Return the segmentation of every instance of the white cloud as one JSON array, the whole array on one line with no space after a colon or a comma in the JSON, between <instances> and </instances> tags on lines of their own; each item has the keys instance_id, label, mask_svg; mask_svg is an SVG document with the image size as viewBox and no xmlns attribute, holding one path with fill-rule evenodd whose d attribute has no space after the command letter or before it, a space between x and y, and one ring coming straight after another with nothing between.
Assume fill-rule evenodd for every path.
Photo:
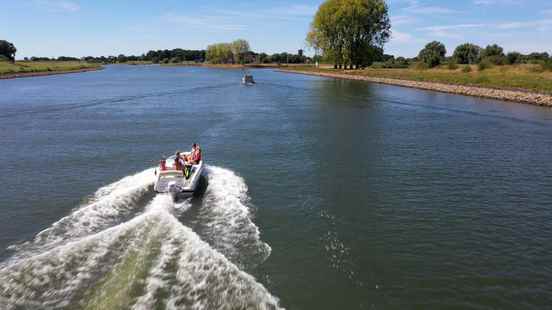
<instances>
[{"instance_id":1,"label":"white cloud","mask_svg":"<svg viewBox=\"0 0 552 310\"><path fill-rule=\"evenodd\" d=\"M406 15L393 15L390 17L391 21L391 25L393 26L397 26L415 23L417 20L415 17Z\"/></svg>"},{"instance_id":2,"label":"white cloud","mask_svg":"<svg viewBox=\"0 0 552 310\"><path fill-rule=\"evenodd\" d=\"M523 1L519 0L473 0L473 3L476 5L481 6L500 5L519 5L523 3Z\"/></svg>"},{"instance_id":3,"label":"white cloud","mask_svg":"<svg viewBox=\"0 0 552 310\"><path fill-rule=\"evenodd\" d=\"M194 16L186 15L181 15L173 13L165 13L161 18L161 20L172 24L176 24L185 25L193 28L207 30L232 31L237 31L245 29L245 25L234 23L224 21L224 17L220 16L199 14Z\"/></svg>"},{"instance_id":4,"label":"white cloud","mask_svg":"<svg viewBox=\"0 0 552 310\"><path fill-rule=\"evenodd\" d=\"M392 30L391 42L394 43L403 43L401 44L411 43L415 41L415 37L412 35L408 33L394 30L393 32Z\"/></svg>"},{"instance_id":5,"label":"white cloud","mask_svg":"<svg viewBox=\"0 0 552 310\"><path fill-rule=\"evenodd\" d=\"M512 22L502 23L495 26L499 29L506 30L512 30L527 29L527 28L531 29L535 29L538 31L547 31L551 29L552 25L552 19L544 19L540 20L530 21L516 22Z\"/></svg>"},{"instance_id":6,"label":"white cloud","mask_svg":"<svg viewBox=\"0 0 552 310\"><path fill-rule=\"evenodd\" d=\"M410 14L426 15L437 14L449 14L458 13L458 11L447 7L442 6L428 5L424 4L420 1L416 0L405 0L406 6L401 9Z\"/></svg>"},{"instance_id":7,"label":"white cloud","mask_svg":"<svg viewBox=\"0 0 552 310\"><path fill-rule=\"evenodd\" d=\"M80 10L80 5L76 2L68 0L37 0L33 1L39 6L45 8L50 11L53 12L76 12Z\"/></svg>"},{"instance_id":8,"label":"white cloud","mask_svg":"<svg viewBox=\"0 0 552 310\"><path fill-rule=\"evenodd\" d=\"M460 38L464 35L466 31L473 29L478 29L483 28L487 26L486 24L459 24L455 25L433 26L418 28L417 30L423 31L425 32L429 32L429 35L434 36L448 38Z\"/></svg>"}]
</instances>

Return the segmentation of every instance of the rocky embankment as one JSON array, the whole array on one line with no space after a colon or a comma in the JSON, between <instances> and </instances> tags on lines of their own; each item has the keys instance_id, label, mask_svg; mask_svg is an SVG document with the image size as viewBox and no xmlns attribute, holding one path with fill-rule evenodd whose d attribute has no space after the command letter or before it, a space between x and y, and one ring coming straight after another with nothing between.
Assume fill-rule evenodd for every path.
<instances>
[{"instance_id":1,"label":"rocky embankment","mask_svg":"<svg viewBox=\"0 0 552 310\"><path fill-rule=\"evenodd\" d=\"M543 106L552 107L552 95L541 94L532 92L511 90L504 90L471 86L455 85L431 82L424 82L384 78L372 77L360 75L347 74L323 72L291 70L279 70L282 72L303 74L342 79L359 80L385 84L395 85L413 88L465 95L495 99Z\"/></svg>"},{"instance_id":2,"label":"rocky embankment","mask_svg":"<svg viewBox=\"0 0 552 310\"><path fill-rule=\"evenodd\" d=\"M104 68L100 66L100 67L85 68L72 70L49 71L27 72L20 72L14 73L0 74L0 80L5 79L9 79L29 77L33 77L46 76L63 74L78 73L100 70Z\"/></svg>"}]
</instances>

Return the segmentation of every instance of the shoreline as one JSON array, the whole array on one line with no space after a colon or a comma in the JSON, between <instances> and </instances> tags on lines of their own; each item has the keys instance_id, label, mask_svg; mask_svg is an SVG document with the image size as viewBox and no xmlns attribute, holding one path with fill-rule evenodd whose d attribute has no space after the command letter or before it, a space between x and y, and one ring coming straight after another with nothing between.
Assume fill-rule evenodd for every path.
<instances>
[{"instance_id":1,"label":"shoreline","mask_svg":"<svg viewBox=\"0 0 552 310\"><path fill-rule=\"evenodd\" d=\"M79 69L73 70L49 71L29 72L12 73L0 75L0 80L9 79L25 78L32 77L36 77L65 74L79 73L102 70L104 66L98 66L100 67L86 68Z\"/></svg>"},{"instance_id":2,"label":"shoreline","mask_svg":"<svg viewBox=\"0 0 552 310\"><path fill-rule=\"evenodd\" d=\"M355 80L371 82L381 84L392 85L411 88L441 92L468 96L500 100L548 107L552 107L552 95L543 94L534 92L515 90L488 88L473 86L469 86L453 84L449 84L434 82L423 82L408 80L364 76L348 74L313 71L305 71L289 69L280 69L279 72L297 74L325 77L339 79Z\"/></svg>"}]
</instances>

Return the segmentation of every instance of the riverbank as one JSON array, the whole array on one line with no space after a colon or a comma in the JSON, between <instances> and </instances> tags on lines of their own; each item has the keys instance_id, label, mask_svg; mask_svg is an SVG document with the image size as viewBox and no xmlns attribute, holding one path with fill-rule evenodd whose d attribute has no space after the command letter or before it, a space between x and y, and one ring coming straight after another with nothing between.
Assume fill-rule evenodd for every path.
<instances>
[{"instance_id":1,"label":"riverbank","mask_svg":"<svg viewBox=\"0 0 552 310\"><path fill-rule=\"evenodd\" d=\"M82 62L72 61L65 62L63 61L46 61L42 62L22 61L18 61L14 63L4 62L0 62L0 79L9 79L27 77L45 76L50 75L64 74L86 72L99 70L103 68L100 64Z\"/></svg>"},{"instance_id":2,"label":"riverbank","mask_svg":"<svg viewBox=\"0 0 552 310\"><path fill-rule=\"evenodd\" d=\"M552 107L552 78L548 79L547 73L542 74L546 77L535 76L532 83L528 83L528 77L517 74L517 80L503 71L502 78L494 77L494 72L458 73L449 73L445 76L442 72L435 70L391 69L372 69L349 71L329 69L319 69L311 67L282 69L281 72L294 73L319 76L342 79L359 80L377 83L394 85L413 88L465 95L545 106ZM491 85L495 87L484 87L480 84ZM451 78L452 74L456 74L455 80ZM519 87L523 85L532 85L529 87ZM505 87L501 85L508 85L511 87Z\"/></svg>"}]
</instances>

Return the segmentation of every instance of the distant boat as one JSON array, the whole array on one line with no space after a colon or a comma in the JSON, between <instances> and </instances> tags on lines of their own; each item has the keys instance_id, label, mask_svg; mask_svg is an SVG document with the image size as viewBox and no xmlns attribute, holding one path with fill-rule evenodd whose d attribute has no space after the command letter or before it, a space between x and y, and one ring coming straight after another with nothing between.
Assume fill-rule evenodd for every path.
<instances>
[{"instance_id":1,"label":"distant boat","mask_svg":"<svg viewBox=\"0 0 552 310\"><path fill-rule=\"evenodd\" d=\"M247 85L251 85L255 84L255 82L252 75L250 74L245 74L242 79L242 84Z\"/></svg>"}]
</instances>

